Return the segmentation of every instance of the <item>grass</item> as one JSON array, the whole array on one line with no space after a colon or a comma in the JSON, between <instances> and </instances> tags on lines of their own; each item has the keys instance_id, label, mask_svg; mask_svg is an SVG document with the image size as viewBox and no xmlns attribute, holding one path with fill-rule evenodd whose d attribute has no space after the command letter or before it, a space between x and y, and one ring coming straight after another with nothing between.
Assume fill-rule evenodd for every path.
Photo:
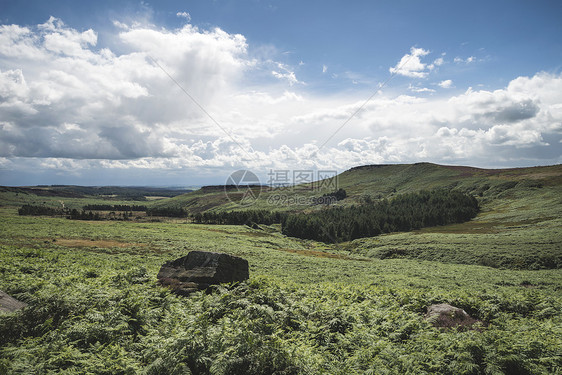
<instances>
[{"instance_id":1,"label":"grass","mask_svg":"<svg viewBox=\"0 0 562 375\"><path fill-rule=\"evenodd\" d=\"M474 219L465 223L428 228L409 233L394 234L373 238L357 240L342 246L355 253L377 258L400 257L415 259L437 260L443 262L475 264L497 267L525 269L562 268L562 190L560 186L546 186L541 188L532 188L524 187L499 194L493 199L485 194L481 202L482 212Z\"/></svg>"},{"instance_id":2,"label":"grass","mask_svg":"<svg viewBox=\"0 0 562 375\"><path fill-rule=\"evenodd\" d=\"M396 194L443 188L456 189L475 195L484 205L491 204L499 198L504 198L512 194L522 194L528 196L530 191L539 190L543 187L554 188L559 192L562 185L562 165L541 167L492 170L464 167L444 166L427 163L412 164L380 165L353 168L338 175L337 186L346 190L348 198L338 204L357 204L366 198L375 199L390 198ZM307 198L318 197L328 191L314 189L314 185L303 184L293 188L274 189L264 188L259 195L259 197L249 209L262 209L288 211L318 209L322 206L311 206ZM182 207L193 213L211 210L234 210L245 209L231 202L220 187L209 187L186 194L154 202L155 207ZM297 198L301 197L306 204L301 204ZM273 199L281 195L283 199Z\"/></svg>"},{"instance_id":3,"label":"grass","mask_svg":"<svg viewBox=\"0 0 562 375\"><path fill-rule=\"evenodd\" d=\"M0 374L416 374L554 374L562 369L562 271L545 263L549 258L559 263L561 248L560 184L556 183L559 168L501 171L445 168L423 165L417 167L393 166L379 177L380 168L352 170L343 181L352 201L390 189L398 192L452 183L481 192L482 212L471 222L404 233L395 233L334 246L282 236L277 225L258 230L243 226L195 225L178 218L159 222L118 221L77 221L60 218L17 216L18 202L9 197L0 208L0 289L29 304L20 313L0 315ZM185 255L192 250L216 251L244 257L250 264L250 280L236 285L224 285L183 299L156 285L156 275L163 262ZM473 330L438 329L424 319L426 308L433 303L449 303L464 309L479 322ZM542 188L528 182L532 180L541 182ZM171 198L174 203L187 196ZM391 179L379 185L377 180Z\"/></svg>"},{"instance_id":4,"label":"grass","mask_svg":"<svg viewBox=\"0 0 562 375\"><path fill-rule=\"evenodd\" d=\"M423 189L453 188L475 195L479 201L482 211L475 219L466 223L424 229L412 233L392 234L374 238L357 240L347 244L342 244L342 248L355 254L377 258L404 258L521 269L560 268L562 264L562 165L554 166L497 170L489 170L467 167L442 166L426 163L409 165L391 165L358 167L345 172L338 176L338 186L345 189L350 197L337 204L342 205L360 204L363 199L391 198L395 195ZM222 189L207 189L160 201L159 205L179 205L192 211L243 209L229 202ZM271 205L269 199L275 194L285 194L290 197L301 196L307 197L318 196L319 192L300 187L301 190L263 191L259 198L251 208L289 211L322 209L322 206Z\"/></svg>"},{"instance_id":5,"label":"grass","mask_svg":"<svg viewBox=\"0 0 562 375\"><path fill-rule=\"evenodd\" d=\"M0 289L30 304L23 313L0 318L0 331L11 333L5 336L0 354L0 368L7 373L94 373L98 374L169 373L263 374L268 373L325 374L346 373L494 373L551 373L561 366L562 330L562 273L558 270L504 270L474 265L459 265L424 260L367 258L328 245L284 237L274 230L261 231L242 226L214 226L187 224L179 220L156 223L74 221L58 218L17 216L15 208L2 208L0 230ZM199 293L188 299L176 297L154 283L161 263L185 254L192 249L224 252L249 259L251 280L233 288L219 288L209 295ZM438 330L423 319L428 304L446 302L461 307L485 324L477 331ZM430 233L383 235L384 241L410 236L411 243Z\"/></svg>"},{"instance_id":6,"label":"grass","mask_svg":"<svg viewBox=\"0 0 562 375\"><path fill-rule=\"evenodd\" d=\"M1 205L11 207L16 206L20 207L25 204L36 205L42 205L55 208L61 208L63 203L66 208L81 210L83 206L90 204L132 205L149 205L148 201L115 200L104 197L94 197L92 196L84 198L61 197L55 196L40 196L33 194L24 192L2 191L0 189L0 201ZM152 201L149 203L156 202L158 201Z\"/></svg>"}]
</instances>

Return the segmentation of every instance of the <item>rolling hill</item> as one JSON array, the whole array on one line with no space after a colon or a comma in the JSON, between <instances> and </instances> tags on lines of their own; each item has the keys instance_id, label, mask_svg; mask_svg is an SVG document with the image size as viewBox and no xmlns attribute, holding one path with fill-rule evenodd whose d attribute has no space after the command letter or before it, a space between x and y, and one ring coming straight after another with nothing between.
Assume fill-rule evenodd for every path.
<instances>
[{"instance_id":1,"label":"rolling hill","mask_svg":"<svg viewBox=\"0 0 562 375\"><path fill-rule=\"evenodd\" d=\"M543 187L553 188L562 187L562 165L539 167L502 169L483 169L471 167L438 165L430 163L415 163L417 164L370 165L351 168L337 176L337 187L346 189L348 197L342 204L360 203L361 199L368 197L372 199L389 198L396 194L441 188L454 189L476 195L483 203L508 194L524 191L528 192ZM208 186L196 191L153 203L158 206L180 206L192 213L202 212L208 210L224 210L243 209L228 199L223 186ZM309 184L302 184L290 189L271 189L264 186L255 204L248 208L264 208L276 210L296 210L310 208L305 205L290 204L272 205L271 195L279 194L309 197L322 195L325 191L318 192Z\"/></svg>"},{"instance_id":2,"label":"rolling hill","mask_svg":"<svg viewBox=\"0 0 562 375\"><path fill-rule=\"evenodd\" d=\"M466 223L429 228L407 233L396 233L358 240L336 246L356 254L377 258L408 258L521 269L562 268L562 165L504 169L484 169L471 167L438 165L429 163L374 165L356 167L337 175L337 186L346 190L348 197L336 205L352 205L380 199L390 199L397 195L421 190L444 189L455 189L474 196L478 199L481 210L476 218ZM230 201L221 186L208 187L175 197L152 203L160 207L171 206L183 207L190 213L253 209L261 209L292 212L325 209L324 205L296 204L298 197L310 198L321 196L323 192L316 191L308 185L300 185L292 189L263 189L253 206L241 207ZM271 198L283 194L286 203Z\"/></svg>"},{"instance_id":3,"label":"rolling hill","mask_svg":"<svg viewBox=\"0 0 562 375\"><path fill-rule=\"evenodd\" d=\"M69 220L63 217L17 215L20 203L56 204L60 200L78 207L86 204L107 202L99 198L64 198L0 191L0 289L28 305L20 312L0 315L0 373L185 374L451 374L557 374L562 365L562 221L561 166L497 170L442 166L424 163L411 165L363 166L341 173L338 185L349 193L338 205L352 205L424 189L450 188L477 196L482 210L472 221L333 244L284 236L277 225L263 226L194 224L184 219L101 221ZM243 257L249 261L251 279L236 285L227 284L183 298L156 284L156 276L162 264L195 250L220 252ZM227 199L223 187L209 187L184 195L145 203L152 206L179 205L192 211L241 209ZM425 316L430 306L445 303L462 309L477 321L472 327L443 328L434 326ZM320 205L272 204L270 198L278 194L311 197L321 194L301 186L294 190L264 190L253 207L289 211L329 209Z\"/></svg>"}]
</instances>

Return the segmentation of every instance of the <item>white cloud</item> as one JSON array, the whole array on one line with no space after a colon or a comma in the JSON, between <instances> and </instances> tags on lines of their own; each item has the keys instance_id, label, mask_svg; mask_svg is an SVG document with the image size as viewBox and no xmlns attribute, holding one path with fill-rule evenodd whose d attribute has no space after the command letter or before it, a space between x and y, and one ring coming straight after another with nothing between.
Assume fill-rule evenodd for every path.
<instances>
[{"instance_id":1,"label":"white cloud","mask_svg":"<svg viewBox=\"0 0 562 375\"><path fill-rule=\"evenodd\" d=\"M396 65L397 66L389 68L390 73L395 74L416 78L424 78L428 76L427 68L426 64L422 63L420 58L430 53L428 52L430 51L419 48L411 47L410 54L404 55Z\"/></svg>"},{"instance_id":2,"label":"white cloud","mask_svg":"<svg viewBox=\"0 0 562 375\"><path fill-rule=\"evenodd\" d=\"M303 101L304 99L302 96L294 92L289 91L285 91L281 96L274 97L269 94L265 92L253 92L245 94L240 94L236 96L239 99L246 100L249 102L255 101L266 104L275 104L280 103L286 101Z\"/></svg>"},{"instance_id":3,"label":"white cloud","mask_svg":"<svg viewBox=\"0 0 562 375\"><path fill-rule=\"evenodd\" d=\"M277 63L277 66L280 71L273 70L271 73L274 77L280 80L287 81L287 83L291 86L298 83L304 83L297 79L296 74L286 65L281 63Z\"/></svg>"},{"instance_id":4,"label":"white cloud","mask_svg":"<svg viewBox=\"0 0 562 375\"><path fill-rule=\"evenodd\" d=\"M469 90L463 94L449 98L423 99L406 96L391 98L377 97L370 103L338 133L337 139L348 139L338 147L330 146L325 155L332 155L333 164L351 166L357 163L428 160L439 162L458 162L484 165L501 161L528 159L540 160L541 155L552 163L560 158L560 151L553 145L562 135L562 106L558 105L562 97L562 91L555 94L555 88L562 88L562 76L540 73L532 77L521 77L511 82L508 87L491 92ZM324 108L293 120L299 123L334 131L346 121L360 103L356 105ZM379 143L384 140L384 149Z\"/></svg>"},{"instance_id":5,"label":"white cloud","mask_svg":"<svg viewBox=\"0 0 562 375\"><path fill-rule=\"evenodd\" d=\"M561 160L560 141L562 137L562 75L544 73L513 79L507 87L492 91L468 89L465 93L447 98L412 94L392 97L379 93L352 118L350 117L371 93L328 95L308 93L291 66L268 59L258 59L249 55L247 42L243 35L231 34L219 29L203 30L189 24L174 30L146 26L122 25L116 35L125 52L120 54L98 45L97 34L94 30L78 31L56 19L35 27L0 25L0 168L13 171L26 170L32 175L35 168L78 173L92 168L102 170L148 169L176 171L197 168L226 176L232 168L347 168L360 164L425 160L483 165L516 160L537 160L537 164ZM390 72L416 78L426 77L431 68L420 60L430 52L413 47ZM226 134L210 120L150 58L154 58L226 130ZM410 93L430 93L435 90L410 84ZM324 148L319 148L347 119L351 119ZM440 87L452 87L452 80L440 81ZM256 76L265 77L263 81L247 81ZM439 58L429 65L439 66Z\"/></svg>"},{"instance_id":6,"label":"white cloud","mask_svg":"<svg viewBox=\"0 0 562 375\"><path fill-rule=\"evenodd\" d=\"M410 84L408 89L412 92L418 93L422 93L427 92L432 93L436 91L433 89L428 88L424 87L413 86Z\"/></svg>"},{"instance_id":7,"label":"white cloud","mask_svg":"<svg viewBox=\"0 0 562 375\"><path fill-rule=\"evenodd\" d=\"M273 71L271 72L273 76L280 80L286 80L291 86L294 84L299 82L294 72L288 72L282 73L277 71Z\"/></svg>"},{"instance_id":8,"label":"white cloud","mask_svg":"<svg viewBox=\"0 0 562 375\"><path fill-rule=\"evenodd\" d=\"M436 66L440 66L444 64L444 59L442 57L438 57L440 58L435 59L433 63Z\"/></svg>"},{"instance_id":9,"label":"white cloud","mask_svg":"<svg viewBox=\"0 0 562 375\"><path fill-rule=\"evenodd\" d=\"M444 80L438 83L438 86L442 87L440 88L445 88L445 89L453 87L453 83L452 80L448 79L449 80Z\"/></svg>"},{"instance_id":10,"label":"white cloud","mask_svg":"<svg viewBox=\"0 0 562 375\"><path fill-rule=\"evenodd\" d=\"M0 92L2 112L0 122L4 124L0 143L10 143L0 152L14 156L52 156L74 158L129 158L170 155L175 148L167 146L178 130L190 123L192 127L204 120L204 115L149 58L154 56L165 69L204 106L226 91L254 62L246 56L246 41L242 36L228 34L221 30L202 31L189 25L174 31L141 27L124 27L117 37L132 52L118 56L106 49L94 50L97 40L96 33L91 30L80 32L66 26L58 19L52 18L34 30L3 26L0 30L0 41L9 47L0 51L0 56L6 61L0 68ZM82 129L71 131L64 127L71 123ZM20 67L16 69L6 69L4 64Z\"/></svg>"},{"instance_id":11,"label":"white cloud","mask_svg":"<svg viewBox=\"0 0 562 375\"><path fill-rule=\"evenodd\" d=\"M327 72L328 71L328 67L325 65L323 65L322 68L322 72L323 74Z\"/></svg>"},{"instance_id":12,"label":"white cloud","mask_svg":"<svg viewBox=\"0 0 562 375\"><path fill-rule=\"evenodd\" d=\"M464 59L460 57L455 57L453 61L458 64L463 63L465 64L469 64L477 60L476 59L474 56L469 56L468 58Z\"/></svg>"},{"instance_id":13,"label":"white cloud","mask_svg":"<svg viewBox=\"0 0 562 375\"><path fill-rule=\"evenodd\" d=\"M188 12L182 11L184 12L177 12L176 15L178 17L187 19L186 20L186 22L190 22L191 20L191 16Z\"/></svg>"}]
</instances>

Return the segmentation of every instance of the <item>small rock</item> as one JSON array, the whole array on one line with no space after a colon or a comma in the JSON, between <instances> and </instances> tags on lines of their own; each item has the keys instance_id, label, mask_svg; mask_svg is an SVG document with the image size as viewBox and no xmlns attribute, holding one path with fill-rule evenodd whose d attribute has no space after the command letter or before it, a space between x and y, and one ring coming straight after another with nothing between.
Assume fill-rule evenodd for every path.
<instances>
[{"instance_id":1,"label":"small rock","mask_svg":"<svg viewBox=\"0 0 562 375\"><path fill-rule=\"evenodd\" d=\"M205 290L211 285L215 285L223 283L238 282L249 279L249 268L247 260L242 258L221 253L197 251L191 251L188 255L166 263L161 268L157 276L160 284L170 288L177 294L186 296L198 290Z\"/></svg>"},{"instance_id":2,"label":"small rock","mask_svg":"<svg viewBox=\"0 0 562 375\"><path fill-rule=\"evenodd\" d=\"M23 308L28 305L27 304L16 299L10 296L4 292L0 290L0 312L5 312L9 313L14 312Z\"/></svg>"},{"instance_id":3,"label":"small rock","mask_svg":"<svg viewBox=\"0 0 562 375\"><path fill-rule=\"evenodd\" d=\"M442 303L444 304L437 304L429 306L425 318L436 327L446 328L459 327L469 327L478 321L472 317L462 309L448 304Z\"/></svg>"}]
</instances>

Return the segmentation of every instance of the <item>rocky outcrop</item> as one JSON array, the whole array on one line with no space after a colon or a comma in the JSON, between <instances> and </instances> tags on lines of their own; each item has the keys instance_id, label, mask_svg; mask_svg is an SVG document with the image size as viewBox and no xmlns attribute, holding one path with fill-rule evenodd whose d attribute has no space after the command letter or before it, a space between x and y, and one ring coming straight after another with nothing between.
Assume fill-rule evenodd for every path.
<instances>
[{"instance_id":1,"label":"rocky outcrop","mask_svg":"<svg viewBox=\"0 0 562 375\"><path fill-rule=\"evenodd\" d=\"M0 312L5 312L9 313L14 312L23 308L28 305L27 304L16 299L10 296L4 292L0 290Z\"/></svg>"},{"instance_id":2,"label":"rocky outcrop","mask_svg":"<svg viewBox=\"0 0 562 375\"><path fill-rule=\"evenodd\" d=\"M437 304L429 306L425 318L436 327L445 328L462 327L466 327L468 328L478 321L472 317L462 309L448 304L442 303L444 304Z\"/></svg>"},{"instance_id":3,"label":"rocky outcrop","mask_svg":"<svg viewBox=\"0 0 562 375\"><path fill-rule=\"evenodd\" d=\"M188 255L166 263L161 268L157 276L159 283L164 286L171 288L175 293L186 296L193 292L206 289L211 285L243 281L249 279L249 268L247 260L242 258L221 253L197 251L191 251Z\"/></svg>"}]
</instances>

